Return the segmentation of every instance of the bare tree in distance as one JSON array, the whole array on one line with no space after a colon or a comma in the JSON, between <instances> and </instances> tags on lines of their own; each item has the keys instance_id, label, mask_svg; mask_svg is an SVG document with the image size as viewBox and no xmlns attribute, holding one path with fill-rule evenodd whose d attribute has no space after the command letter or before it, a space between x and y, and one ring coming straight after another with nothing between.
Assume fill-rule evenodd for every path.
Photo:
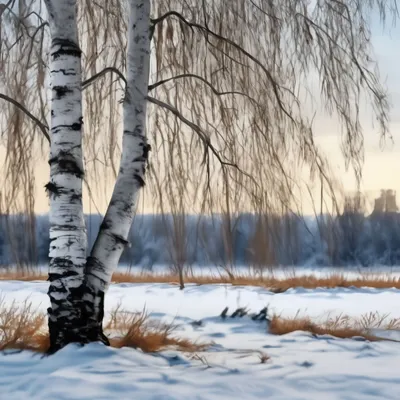
<instances>
[{"instance_id":1,"label":"bare tree in distance","mask_svg":"<svg viewBox=\"0 0 400 400\"><path fill-rule=\"evenodd\" d=\"M102 332L105 293L123 250L128 245L127 236L137 205L139 192L145 183L145 169L150 148L145 134L147 130L153 151L147 192L158 186L180 195L179 177L183 166L186 170L186 210L198 209L211 211L227 191L243 190L243 209L256 202L263 208L290 209L296 201L296 189L300 187L298 170L308 168L312 176L330 183L327 164L314 141L313 122L303 100L312 89L308 83L317 80L321 93L320 101L331 115L338 117L343 129L343 149L346 162L351 163L359 179L364 155L359 109L360 100L368 97L382 138L388 133L388 101L373 62L369 24L370 14L378 12L383 23L387 14L397 18L397 1L367 0L322 0L312 4L307 0L222 0L216 1L84 0L10 0L1 6L1 99L4 103L1 122L3 143L7 157L3 168L4 192L13 194L9 201L25 194L24 179L34 176L33 166L38 149L48 154L47 139L51 140L50 161L51 173L49 185L51 229L50 296L49 324L53 352L71 342L107 341ZM82 193L84 184L98 192L108 184L109 170L117 177L114 190L95 244L88 252L83 218ZM121 152L120 168L115 163ZM27 171L25 175L16 173L22 168ZM155 189L157 202L163 200ZM51 101L47 90L51 83Z\"/></svg>"}]
</instances>

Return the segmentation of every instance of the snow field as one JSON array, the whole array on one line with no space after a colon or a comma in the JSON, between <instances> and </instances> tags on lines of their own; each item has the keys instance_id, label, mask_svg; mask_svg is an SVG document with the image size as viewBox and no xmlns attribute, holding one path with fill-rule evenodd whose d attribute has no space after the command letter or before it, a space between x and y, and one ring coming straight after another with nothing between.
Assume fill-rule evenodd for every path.
<instances>
[{"instance_id":1,"label":"snow field","mask_svg":"<svg viewBox=\"0 0 400 400\"><path fill-rule=\"evenodd\" d=\"M357 317L370 312L389 314L391 318L400 318L400 291L393 289L386 290L370 289L292 289L284 293L274 294L262 288L224 285L189 285L181 292L176 285L156 284L116 284L111 286L106 298L106 314L120 305L122 310L135 311L146 310L152 318L178 324L176 335L214 344L208 351L193 355L170 350L154 355L131 349L115 349L93 344L82 348L71 345L50 358L27 352L6 352L0 356L0 398L17 400L30 399L38 400L69 399L216 399L258 399L263 398L288 400L341 399L399 399L400 379L398 372L398 361L400 357L400 342L374 342L352 339L341 340L326 336L315 338L310 333L296 332L281 336L268 335L266 322L256 322L247 317L222 320L219 315L227 305L232 313L237 307L247 307L255 313L268 305L270 314L275 313L282 316L307 315L318 321L330 316L344 314ZM47 282L0 281L0 294L8 301L23 302L26 298L43 311L48 307ZM260 361L265 353L271 358L265 364ZM388 332L393 339L400 338L397 332ZM192 323L201 320L201 325Z\"/></svg>"}]
</instances>

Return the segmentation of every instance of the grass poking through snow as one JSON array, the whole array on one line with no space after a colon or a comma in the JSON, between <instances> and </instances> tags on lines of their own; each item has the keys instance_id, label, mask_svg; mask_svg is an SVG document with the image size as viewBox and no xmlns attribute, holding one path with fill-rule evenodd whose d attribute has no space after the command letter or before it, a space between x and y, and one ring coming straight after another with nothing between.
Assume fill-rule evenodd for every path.
<instances>
[{"instance_id":1,"label":"grass poking through snow","mask_svg":"<svg viewBox=\"0 0 400 400\"><path fill-rule=\"evenodd\" d=\"M282 318L281 316L275 315L272 317L268 326L268 332L275 335L282 335L297 331L304 331L312 333L314 335L330 335L339 338L347 338L362 337L369 341L394 340L381 337L374 334L374 330L400 330L400 319L389 318L389 315L381 315L378 313L370 313L358 318L354 318L344 315L340 315L333 318L327 318L324 322L320 323L313 322L309 317L302 317L296 316L293 318Z\"/></svg>"},{"instance_id":2,"label":"grass poking through snow","mask_svg":"<svg viewBox=\"0 0 400 400\"><path fill-rule=\"evenodd\" d=\"M118 308L112 312L109 320L105 325L105 332L110 338L110 345L116 348L129 347L139 349L145 352L157 352L168 348L172 348L186 352L204 351L210 344L199 344L185 338L181 338L174 334L176 326L151 320L145 312L134 314L122 311ZM49 338L47 330L47 319L45 315L33 309L32 305L26 301L20 305L15 302L8 304L4 301L4 298L0 298L0 351L9 349L28 350L45 353L49 347Z\"/></svg>"},{"instance_id":3,"label":"grass poking through snow","mask_svg":"<svg viewBox=\"0 0 400 400\"><path fill-rule=\"evenodd\" d=\"M135 313L120 311L119 306L111 313L111 317L105 328L105 332L114 332L114 336L110 338L111 346L118 348L124 347L139 348L145 352L156 352L168 347L172 347L180 351L191 352L202 351L208 348L209 344L199 344L185 338L181 338L174 334L176 327L172 324L167 324L154 320L150 319L145 311L141 313Z\"/></svg>"}]
</instances>

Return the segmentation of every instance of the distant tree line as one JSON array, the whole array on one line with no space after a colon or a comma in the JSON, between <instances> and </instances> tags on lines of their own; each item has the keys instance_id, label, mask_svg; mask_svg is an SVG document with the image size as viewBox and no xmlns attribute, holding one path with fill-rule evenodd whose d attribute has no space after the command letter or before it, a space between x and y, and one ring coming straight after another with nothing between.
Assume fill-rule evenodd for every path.
<instances>
[{"instance_id":1,"label":"distant tree line","mask_svg":"<svg viewBox=\"0 0 400 400\"><path fill-rule=\"evenodd\" d=\"M281 216L244 213L229 217L229 224L225 215L200 216L196 215L182 215L178 224L176 216L168 215L136 215L129 237L130 247L126 248L121 259L121 264L151 269L155 265L164 264L172 267L181 268L197 265L216 265L226 267L247 265L262 269L273 266L299 266L303 265L342 266L400 265L400 213L375 208L371 214L366 217L363 201L356 196L346 199L344 210L339 216L326 215L315 217L304 217L292 214ZM32 220L23 215L0 215L0 265L36 266L48 263L49 236L48 215L39 215L34 218L34 233L30 235L28 227L32 224ZM90 248L95 239L102 220L101 215L86 215L86 221Z\"/></svg>"}]
</instances>

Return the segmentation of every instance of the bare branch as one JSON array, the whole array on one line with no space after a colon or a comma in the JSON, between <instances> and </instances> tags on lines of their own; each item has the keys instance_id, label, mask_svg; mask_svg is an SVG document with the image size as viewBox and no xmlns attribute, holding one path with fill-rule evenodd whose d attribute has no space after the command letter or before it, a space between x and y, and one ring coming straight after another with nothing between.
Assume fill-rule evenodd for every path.
<instances>
[{"instance_id":1,"label":"bare branch","mask_svg":"<svg viewBox=\"0 0 400 400\"><path fill-rule=\"evenodd\" d=\"M247 94L243 92L237 91L227 91L221 92L216 89L209 81L202 77L196 74L191 74L182 74L161 80L153 84L149 84L148 90L151 91L159 86L164 84L173 80L185 78L194 78L199 80L206 84L212 91L215 94L219 96L230 95L238 95L243 96L247 98L255 104L260 105L257 101Z\"/></svg>"},{"instance_id":2,"label":"bare branch","mask_svg":"<svg viewBox=\"0 0 400 400\"><path fill-rule=\"evenodd\" d=\"M42 122L27 110L22 104L6 95L0 93L0 98L11 103L25 113L39 128L49 143L50 143L50 137L48 133L49 129L47 125Z\"/></svg>"},{"instance_id":3,"label":"bare branch","mask_svg":"<svg viewBox=\"0 0 400 400\"><path fill-rule=\"evenodd\" d=\"M188 21L179 13L175 11L170 11L156 19L152 19L152 23L155 25L162 22L169 17L176 17L188 26L193 30L195 28L201 31L205 36L210 35L219 40L223 41L227 43L251 60L261 68L266 75L268 79L272 86L272 88L280 109L292 122L295 122L291 114L287 110L281 98L279 91L281 88L271 73L258 59L246 50L241 46L232 40L215 32L208 28L200 24Z\"/></svg>"},{"instance_id":4,"label":"bare branch","mask_svg":"<svg viewBox=\"0 0 400 400\"><path fill-rule=\"evenodd\" d=\"M206 150L210 150L218 160L222 167L232 167L236 169L241 173L249 178L257 185L259 185L252 176L244 171L235 163L228 162L223 160L219 152L212 144L207 134L203 131L201 127L189 120L180 113L179 110L169 104L154 98L150 96L147 96L147 100L152 103L161 107L173 113L176 117L193 130L195 131L203 143ZM206 158L205 156L203 163Z\"/></svg>"},{"instance_id":5,"label":"bare branch","mask_svg":"<svg viewBox=\"0 0 400 400\"><path fill-rule=\"evenodd\" d=\"M126 79L122 72L117 69L118 68L112 67L107 67L100 72L82 82L82 86L83 90L90 86L93 83L99 78L106 74L106 73L111 72L117 74L120 79L126 84Z\"/></svg>"}]
</instances>

